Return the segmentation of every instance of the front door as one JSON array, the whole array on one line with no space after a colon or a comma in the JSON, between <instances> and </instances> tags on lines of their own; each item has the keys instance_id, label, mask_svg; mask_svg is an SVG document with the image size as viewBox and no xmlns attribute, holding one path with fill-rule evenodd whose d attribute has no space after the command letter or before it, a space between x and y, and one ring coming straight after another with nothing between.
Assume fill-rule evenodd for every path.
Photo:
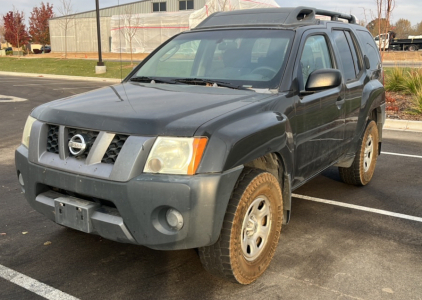
<instances>
[{"instance_id":1,"label":"front door","mask_svg":"<svg viewBox=\"0 0 422 300\"><path fill-rule=\"evenodd\" d=\"M308 95L301 94L295 106L296 110L295 122L296 132L295 142L296 144L296 152L295 181L294 185L298 184L330 165L338 159L344 145L345 116L344 115L344 87L343 84L337 87L321 91ZM297 78L300 91L304 91L308 77L314 70L336 68L337 64L333 58L333 51L327 35L323 33L309 33L303 40L297 63Z\"/></svg>"}]
</instances>

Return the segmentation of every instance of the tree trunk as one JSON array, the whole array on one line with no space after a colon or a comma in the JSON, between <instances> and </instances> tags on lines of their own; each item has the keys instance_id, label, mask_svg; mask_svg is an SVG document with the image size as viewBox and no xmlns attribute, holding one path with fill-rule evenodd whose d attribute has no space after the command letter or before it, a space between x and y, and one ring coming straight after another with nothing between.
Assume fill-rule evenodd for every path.
<instances>
[{"instance_id":1,"label":"tree trunk","mask_svg":"<svg viewBox=\"0 0 422 300\"><path fill-rule=\"evenodd\" d=\"M133 66L132 51L132 39L130 39L130 46L131 60L131 66Z\"/></svg>"},{"instance_id":2,"label":"tree trunk","mask_svg":"<svg viewBox=\"0 0 422 300\"><path fill-rule=\"evenodd\" d=\"M67 57L67 28L66 26L65 33L65 60Z\"/></svg>"}]
</instances>

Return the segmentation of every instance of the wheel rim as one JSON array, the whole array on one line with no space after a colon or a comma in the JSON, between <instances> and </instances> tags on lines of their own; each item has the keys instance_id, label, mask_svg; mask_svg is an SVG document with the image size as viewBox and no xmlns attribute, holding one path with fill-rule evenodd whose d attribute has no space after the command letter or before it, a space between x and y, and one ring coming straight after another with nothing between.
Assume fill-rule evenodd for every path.
<instances>
[{"instance_id":1,"label":"wheel rim","mask_svg":"<svg viewBox=\"0 0 422 300\"><path fill-rule=\"evenodd\" d=\"M373 150L374 150L373 141L372 135L369 135L366 141L364 153L364 171L366 172L368 171L370 167L372 162Z\"/></svg>"},{"instance_id":2,"label":"wheel rim","mask_svg":"<svg viewBox=\"0 0 422 300\"><path fill-rule=\"evenodd\" d=\"M241 233L241 246L243 255L246 260L251 261L255 260L260 255L266 244L270 233L271 223L271 207L270 202L267 197L260 194L252 203L249 207L243 221Z\"/></svg>"}]
</instances>

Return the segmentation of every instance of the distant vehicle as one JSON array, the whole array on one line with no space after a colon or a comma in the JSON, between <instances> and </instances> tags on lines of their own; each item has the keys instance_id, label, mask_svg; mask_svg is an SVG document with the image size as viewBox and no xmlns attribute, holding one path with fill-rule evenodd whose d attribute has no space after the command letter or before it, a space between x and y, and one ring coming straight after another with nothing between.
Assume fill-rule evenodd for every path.
<instances>
[{"instance_id":1,"label":"distant vehicle","mask_svg":"<svg viewBox=\"0 0 422 300\"><path fill-rule=\"evenodd\" d=\"M33 52L34 54L49 53L51 52L51 47L49 46L43 46L39 49L34 49Z\"/></svg>"},{"instance_id":2,"label":"distant vehicle","mask_svg":"<svg viewBox=\"0 0 422 300\"><path fill-rule=\"evenodd\" d=\"M382 34L375 37L375 43L379 49L381 42L381 50L398 50L413 51L417 51L422 48L422 35L416 36L409 36L408 39L395 39L396 34L392 31L390 31L386 34Z\"/></svg>"},{"instance_id":3,"label":"distant vehicle","mask_svg":"<svg viewBox=\"0 0 422 300\"><path fill-rule=\"evenodd\" d=\"M50 53L51 51L51 47L49 46L43 46L39 49L44 53Z\"/></svg>"}]
</instances>

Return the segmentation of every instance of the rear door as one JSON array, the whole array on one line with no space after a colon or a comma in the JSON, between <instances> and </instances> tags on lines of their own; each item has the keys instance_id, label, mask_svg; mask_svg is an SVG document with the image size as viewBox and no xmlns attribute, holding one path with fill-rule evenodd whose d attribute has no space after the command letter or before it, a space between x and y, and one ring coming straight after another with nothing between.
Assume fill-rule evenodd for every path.
<instances>
[{"instance_id":1,"label":"rear door","mask_svg":"<svg viewBox=\"0 0 422 300\"><path fill-rule=\"evenodd\" d=\"M345 152L349 143L354 137L356 133L357 124L361 104L363 89L365 83L366 73L363 64L363 55L358 45L357 40L353 32L348 27L340 27L336 23L331 28L334 48L340 69L344 75L345 89L345 102L344 106L345 112L345 133L344 137L345 141L343 152Z\"/></svg>"}]
</instances>

